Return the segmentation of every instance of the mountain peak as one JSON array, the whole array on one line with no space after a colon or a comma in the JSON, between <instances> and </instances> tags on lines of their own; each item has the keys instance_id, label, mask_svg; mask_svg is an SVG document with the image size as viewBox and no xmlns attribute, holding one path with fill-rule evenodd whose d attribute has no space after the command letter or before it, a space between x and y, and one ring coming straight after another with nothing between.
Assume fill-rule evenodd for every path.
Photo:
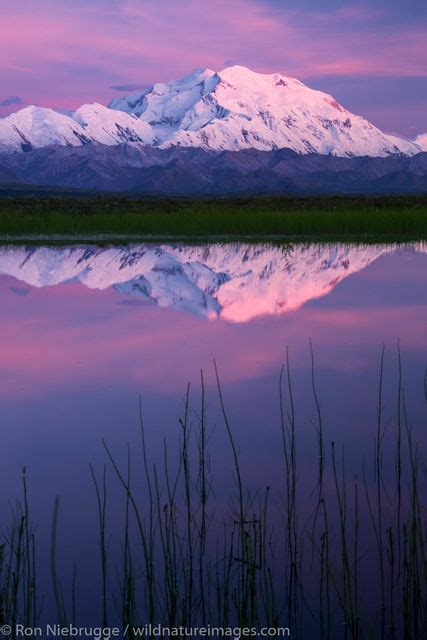
<instances>
[{"instance_id":1,"label":"mountain peak","mask_svg":"<svg viewBox=\"0 0 427 640\"><path fill-rule=\"evenodd\" d=\"M35 105L27 105L21 109L17 112L11 114L3 119L6 120L15 121L19 118L21 120L26 119L35 119L33 118L41 119L45 118L49 119L53 119L57 120L67 117L51 108Z\"/></svg>"},{"instance_id":2,"label":"mountain peak","mask_svg":"<svg viewBox=\"0 0 427 640\"><path fill-rule=\"evenodd\" d=\"M261 75L258 73L243 65L235 64L226 67L222 69L219 73L220 76L226 75L249 76L254 76Z\"/></svg>"},{"instance_id":3,"label":"mountain peak","mask_svg":"<svg viewBox=\"0 0 427 640\"><path fill-rule=\"evenodd\" d=\"M110 145L126 142L157 146L163 148L172 146L197 147L214 151L251 149L268 150L287 148L301 154L312 153L341 156L386 156L392 154L414 155L420 151L420 146L395 136L388 136L366 120L350 112L330 95L310 88L298 80L278 73L267 74L255 72L242 65L231 65L218 73L208 68L197 69L179 79L168 82L159 82L140 92L114 100L106 107L100 104L84 105L70 116L41 107L28 107L0 120L0 146L24 150L53 144L75 146L95 141Z\"/></svg>"},{"instance_id":4,"label":"mountain peak","mask_svg":"<svg viewBox=\"0 0 427 640\"><path fill-rule=\"evenodd\" d=\"M51 145L74 146L81 144L84 139L86 141L84 130L68 116L57 112L49 108L30 105L0 120L0 145L13 150L17 149L28 152L34 148Z\"/></svg>"},{"instance_id":5,"label":"mountain peak","mask_svg":"<svg viewBox=\"0 0 427 640\"><path fill-rule=\"evenodd\" d=\"M176 85L181 85L192 84L194 79L195 82L199 82L214 75L215 75L215 71L209 68L205 68L197 68L192 71L181 78L170 82ZM165 84L170 84L169 82Z\"/></svg>"},{"instance_id":6,"label":"mountain peak","mask_svg":"<svg viewBox=\"0 0 427 640\"><path fill-rule=\"evenodd\" d=\"M254 71L244 65L232 65L221 70L218 75L226 80L249 81L267 82L276 81L280 79L287 80L294 80L293 78L289 78L277 72L271 73L263 73Z\"/></svg>"},{"instance_id":7,"label":"mountain peak","mask_svg":"<svg viewBox=\"0 0 427 640\"><path fill-rule=\"evenodd\" d=\"M240 65L232 65L217 73L207 70L193 73L179 81L154 86L153 91L146 93L138 111L133 111L153 127L162 147L174 145L210 149L217 151L253 148L267 150L287 147L299 153L315 153L342 156L385 156L395 153L414 154L420 151L418 147L407 141L389 137L364 119L351 113L328 94L311 89L298 80L278 73L266 74L258 73ZM123 102L119 108L127 108Z\"/></svg>"}]
</instances>

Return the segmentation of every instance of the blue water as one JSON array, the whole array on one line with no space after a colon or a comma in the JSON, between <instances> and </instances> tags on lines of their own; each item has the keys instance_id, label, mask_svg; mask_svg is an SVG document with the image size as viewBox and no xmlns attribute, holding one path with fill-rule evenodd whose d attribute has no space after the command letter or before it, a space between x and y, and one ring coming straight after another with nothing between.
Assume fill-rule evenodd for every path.
<instances>
[{"instance_id":1,"label":"blue water","mask_svg":"<svg viewBox=\"0 0 427 640\"><path fill-rule=\"evenodd\" d=\"M92 263L77 275L60 277L58 265L70 260L70 249L4 248L0 253L0 418L2 446L0 515L6 528L10 520L10 504L21 498L21 476L24 465L29 483L31 518L36 528L40 588L46 595L41 618L50 620L54 614L49 564L51 524L55 496L60 496L58 564L68 608L71 597L71 575L77 565L78 619L91 623L100 622L100 573L96 500L89 469L90 462L100 478L106 464L108 484L109 571L113 579L119 562L125 497L100 442L103 437L121 465L126 463L127 443L131 443L137 495L143 498L145 483L140 454L139 405L141 397L150 469L163 466L163 443L166 438L172 469L179 459L176 450L182 435L179 419L184 414L187 383L191 383L189 419L194 466L200 402L200 370L204 374L210 472L214 489L211 499L225 512L236 498L233 460L219 404L213 362L216 358L227 412L237 446L245 487L254 492L270 487L274 513L283 497L283 465L279 404L279 376L288 347L295 407L301 521L310 516L309 499L315 489L318 460L316 445L316 409L311 388L310 338L313 346L316 387L321 407L328 472L326 483L331 496L333 491L330 473L331 441L335 442L340 457L344 446L347 478L361 477L362 464L366 465L369 486L373 485L373 454L377 420L380 355L385 346L381 420L384 431L384 487L393 482L398 372L398 341L401 352L407 414L421 452L425 446L427 335L427 256L421 246L380 250L357 248L337 265L335 253L342 249L328 245L315 260L307 259L295 248L274 249L293 258L288 271L277 265L267 253L261 291L248 277L260 272L260 264L253 268L256 246L249 255L227 246L221 247L221 279L210 262L208 274L193 276L195 266L200 270L200 255L194 257L184 276L191 272L191 287L178 267L171 276L170 257L159 285L159 266L144 274L151 287L140 296L141 273L136 273L124 283L99 286L101 272L112 267L100 248L100 267ZM239 280L246 286L233 285L232 299L220 293L223 286ZM364 251L373 257L351 270ZM98 286L88 286L86 278L96 272ZM331 276L319 282L320 269L330 269ZM135 246L120 250L135 257ZM225 257L233 252L233 270ZM366 535L366 554L373 541Z\"/></svg>"}]
</instances>

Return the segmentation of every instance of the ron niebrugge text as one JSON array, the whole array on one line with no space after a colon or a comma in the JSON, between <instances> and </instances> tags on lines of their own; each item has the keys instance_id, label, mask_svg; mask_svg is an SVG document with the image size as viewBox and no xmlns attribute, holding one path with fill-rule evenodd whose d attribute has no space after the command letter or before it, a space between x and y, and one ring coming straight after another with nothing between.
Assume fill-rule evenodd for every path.
<instances>
[{"instance_id":1,"label":"ron niebrugge text","mask_svg":"<svg viewBox=\"0 0 427 640\"><path fill-rule=\"evenodd\" d=\"M92 640L108 640L119 637L125 638L129 636L146 638L155 637L163 638L168 637L191 638L230 638L238 640L249 637L286 638L291 637L290 629L286 627L257 628L253 627L216 627L212 626L202 627L167 627L160 625L146 625L122 629L118 627L97 627L68 625L64 626L58 624L48 625L44 627L27 627L21 624L13 626L7 624L0 627L0 636L6 637L39 638L88 638Z\"/></svg>"}]
</instances>

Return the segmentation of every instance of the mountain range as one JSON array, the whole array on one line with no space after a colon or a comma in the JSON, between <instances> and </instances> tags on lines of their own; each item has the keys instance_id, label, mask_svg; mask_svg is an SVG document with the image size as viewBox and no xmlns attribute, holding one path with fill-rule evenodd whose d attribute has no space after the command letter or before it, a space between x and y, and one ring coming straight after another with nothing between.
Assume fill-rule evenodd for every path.
<instances>
[{"instance_id":1,"label":"mountain range","mask_svg":"<svg viewBox=\"0 0 427 640\"><path fill-rule=\"evenodd\" d=\"M252 194L379 193L419 193L427 191L427 152L409 156L394 154L384 158L360 157L346 158L316 154L299 154L287 148L269 152L252 149L216 153L197 148L172 147L164 149L128 144L109 146L95 143L78 147L50 146L24 154L19 152L0 157L0 193L11 194L19 193L19 185L36 185L47 185L68 191L76 188L93 192L115 192L157 195L176 195L215 196L227 194Z\"/></svg>"},{"instance_id":2,"label":"mountain range","mask_svg":"<svg viewBox=\"0 0 427 640\"><path fill-rule=\"evenodd\" d=\"M104 190L137 191L155 193L220 193L280 191L337 191L426 191L425 159L415 160L426 146L425 136L419 136L415 142L383 133L367 120L348 111L330 95L311 89L298 80L278 74L260 74L240 66L231 66L219 72L208 70L196 71L180 80L156 84L138 93L112 101L109 105L87 104L67 115L42 107L28 106L0 120L0 183L23 183Z\"/></svg>"},{"instance_id":3,"label":"mountain range","mask_svg":"<svg viewBox=\"0 0 427 640\"><path fill-rule=\"evenodd\" d=\"M345 278L365 268L380 256L398 250L398 245L301 244L280 246L241 244L234 243L203 246L143 245L105 247L89 246L55 247L0 247L0 275L11 276L32 287L39 288L77 281L91 290L103 290L112 287L121 294L143 302L179 309L209 320L220 318L229 322L246 322L260 315L279 315L294 311L311 300L327 295ZM414 250L427 254L426 243L416 243Z\"/></svg>"}]
</instances>

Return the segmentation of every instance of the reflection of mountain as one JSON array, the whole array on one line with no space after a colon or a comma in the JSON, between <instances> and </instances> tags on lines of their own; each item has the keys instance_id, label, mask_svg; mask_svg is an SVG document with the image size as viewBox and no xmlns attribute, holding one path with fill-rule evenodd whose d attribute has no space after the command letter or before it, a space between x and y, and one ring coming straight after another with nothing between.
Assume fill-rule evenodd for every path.
<instances>
[{"instance_id":1,"label":"reflection of mountain","mask_svg":"<svg viewBox=\"0 0 427 640\"><path fill-rule=\"evenodd\" d=\"M232 322L244 322L265 314L282 314L296 309L310 300L326 295L341 281L351 274L364 269L380 255L397 250L394 245L371 245L297 244L284 246L229 244L219 244L204 246L159 246L149 244L104 248L89 246L79 246L51 248L6 247L0 248L0 275L9 275L34 287L44 287L77 280L90 289L105 289L112 286L119 292L165 307L176 307L207 318L219 317ZM415 248L426 253L427 245L421 244Z\"/></svg>"}]
</instances>

